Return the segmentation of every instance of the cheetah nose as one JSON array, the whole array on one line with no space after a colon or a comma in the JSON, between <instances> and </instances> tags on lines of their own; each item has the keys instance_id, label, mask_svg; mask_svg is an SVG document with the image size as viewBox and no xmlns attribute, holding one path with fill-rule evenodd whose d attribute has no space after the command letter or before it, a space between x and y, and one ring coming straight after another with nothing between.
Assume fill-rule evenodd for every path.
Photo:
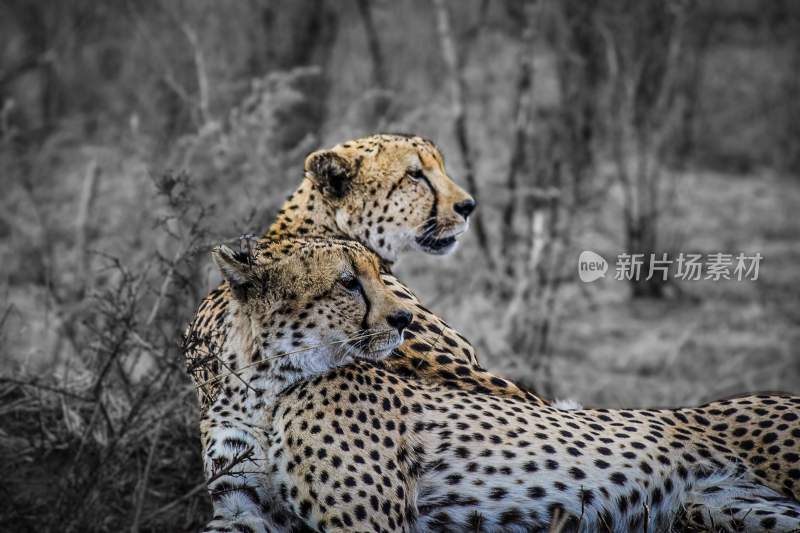
<instances>
[{"instance_id":1,"label":"cheetah nose","mask_svg":"<svg viewBox=\"0 0 800 533\"><path fill-rule=\"evenodd\" d=\"M474 199L470 199L472 198L456 203L453 207L454 211L462 216L466 220L469 216L475 209L477 205Z\"/></svg>"},{"instance_id":2,"label":"cheetah nose","mask_svg":"<svg viewBox=\"0 0 800 533\"><path fill-rule=\"evenodd\" d=\"M397 311L391 314L387 317L387 321L389 325L397 329L401 333L406 328L410 325L413 319L413 315L409 311L403 310L401 311Z\"/></svg>"}]
</instances>

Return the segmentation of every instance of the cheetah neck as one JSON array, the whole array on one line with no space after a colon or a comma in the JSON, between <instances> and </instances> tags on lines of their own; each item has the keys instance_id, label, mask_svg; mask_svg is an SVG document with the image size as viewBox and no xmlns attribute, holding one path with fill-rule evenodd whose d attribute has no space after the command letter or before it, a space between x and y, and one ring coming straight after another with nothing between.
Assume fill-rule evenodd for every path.
<instances>
[{"instance_id":1,"label":"cheetah neck","mask_svg":"<svg viewBox=\"0 0 800 533\"><path fill-rule=\"evenodd\" d=\"M336 217L336 210L324 197L321 191L308 179L304 178L302 184L284 203L275 221L270 227L264 236L270 239L308 237L334 237L345 238L349 237L337 226Z\"/></svg>"},{"instance_id":2,"label":"cheetah neck","mask_svg":"<svg viewBox=\"0 0 800 533\"><path fill-rule=\"evenodd\" d=\"M374 242L370 242L370 232L352 225L349 216L344 210L333 205L326 199L316 185L305 177L302 184L287 200L283 205L275 221L263 236L272 239L313 237L320 238L332 238L356 240L374 252L380 257L383 264L388 269L397 261L397 256L387 257L385 253L378 252Z\"/></svg>"},{"instance_id":3,"label":"cheetah neck","mask_svg":"<svg viewBox=\"0 0 800 533\"><path fill-rule=\"evenodd\" d=\"M226 345L226 360L234 361L224 382L225 386L237 391L242 408L263 408L274 404L283 391L297 382L320 375L335 367L353 362L343 345L333 345L323 343L310 331L295 331L288 327L279 315L273 314L257 321L245 317L234 319Z\"/></svg>"}]
</instances>

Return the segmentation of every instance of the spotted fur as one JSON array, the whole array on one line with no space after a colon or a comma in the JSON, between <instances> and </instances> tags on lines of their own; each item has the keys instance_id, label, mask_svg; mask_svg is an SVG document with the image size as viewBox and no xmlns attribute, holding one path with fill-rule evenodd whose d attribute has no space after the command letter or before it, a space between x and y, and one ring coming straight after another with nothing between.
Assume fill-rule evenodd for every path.
<instances>
[{"instance_id":1,"label":"spotted fur","mask_svg":"<svg viewBox=\"0 0 800 533\"><path fill-rule=\"evenodd\" d=\"M268 365L243 368L237 385L211 409L220 424L219 440L211 446L212 489L224 503L211 528L253 528L257 531L283 531L301 524L322 531L547 531L556 516L567 516L567 531L653 532L667 530L686 513L687 520L723 531L793 531L800 527L800 487L797 468L800 398L781 394L758 395L717 401L700 407L675 409L560 409L509 396L495 395L404 376L368 347L360 354L356 345L344 358L334 342L385 322L399 309L413 310L382 281L368 251L355 244L328 240L321 244L298 242L284 249L301 260L259 258L272 273L266 280L304 280L285 292L250 287L232 313L232 334L226 346L241 361L266 361ZM301 347L315 347L300 355L284 356L296 322L331 316L298 341ZM340 280L356 272L364 292L341 291ZM256 453L242 468L230 467L234 451ZM435 342L436 336L427 331L416 336L418 341ZM380 308L384 311L365 321L365 312ZM233 417L240 425L226 426Z\"/></svg>"}]
</instances>

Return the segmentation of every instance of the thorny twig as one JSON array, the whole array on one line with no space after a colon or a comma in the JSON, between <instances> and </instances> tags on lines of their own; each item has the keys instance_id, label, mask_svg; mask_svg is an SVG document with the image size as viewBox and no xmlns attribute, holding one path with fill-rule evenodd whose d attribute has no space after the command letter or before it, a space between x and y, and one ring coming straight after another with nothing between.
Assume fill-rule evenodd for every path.
<instances>
[{"instance_id":1,"label":"thorny twig","mask_svg":"<svg viewBox=\"0 0 800 533\"><path fill-rule=\"evenodd\" d=\"M215 473L206 480L196 485L186 493L170 502L162 506L150 513L142 520L142 524L148 523L155 517L169 510L190 498L205 490L215 481L223 476L230 474L233 469L241 463L254 460L250 456L252 453L252 449L248 449L239 454L235 455L231 461L221 470Z\"/></svg>"},{"instance_id":2,"label":"thorny twig","mask_svg":"<svg viewBox=\"0 0 800 533\"><path fill-rule=\"evenodd\" d=\"M139 488L136 495L136 503L134 515L131 527L131 533L138 533L140 525L140 520L151 470L158 443L159 445L164 418L159 418L154 431L154 436L148 454L144 470L140 481Z\"/></svg>"}]
</instances>

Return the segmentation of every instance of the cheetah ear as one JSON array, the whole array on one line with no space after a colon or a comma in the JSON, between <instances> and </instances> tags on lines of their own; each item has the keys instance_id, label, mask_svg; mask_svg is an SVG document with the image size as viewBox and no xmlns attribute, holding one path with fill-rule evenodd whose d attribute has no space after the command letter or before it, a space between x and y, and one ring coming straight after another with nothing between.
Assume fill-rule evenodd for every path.
<instances>
[{"instance_id":1,"label":"cheetah ear","mask_svg":"<svg viewBox=\"0 0 800 533\"><path fill-rule=\"evenodd\" d=\"M247 289L256 279L256 275L247 255L233 251L232 249L224 245L216 246L212 251L212 256L224 279L228 281L236 297L243 298Z\"/></svg>"},{"instance_id":2,"label":"cheetah ear","mask_svg":"<svg viewBox=\"0 0 800 533\"><path fill-rule=\"evenodd\" d=\"M305 176L309 179L326 194L334 198L342 198L348 193L357 172L351 161L331 150L321 150L311 154L306 158L304 166Z\"/></svg>"}]
</instances>

